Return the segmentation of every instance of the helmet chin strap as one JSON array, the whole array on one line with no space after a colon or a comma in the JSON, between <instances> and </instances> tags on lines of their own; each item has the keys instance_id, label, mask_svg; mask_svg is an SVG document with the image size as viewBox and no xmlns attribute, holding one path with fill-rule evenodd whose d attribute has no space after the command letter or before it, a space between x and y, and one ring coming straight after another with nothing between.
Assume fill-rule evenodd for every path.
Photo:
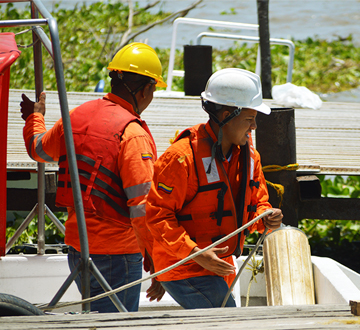
<instances>
[{"instance_id":1,"label":"helmet chin strap","mask_svg":"<svg viewBox=\"0 0 360 330\"><path fill-rule=\"evenodd\" d=\"M149 83L144 83L134 90L132 90L124 80L124 76L122 72L117 72L118 77L121 81L132 97L134 101L135 105L135 112L140 115L140 111L138 107L138 103L136 98L136 94L148 84Z\"/></svg>"},{"instance_id":2,"label":"helmet chin strap","mask_svg":"<svg viewBox=\"0 0 360 330\"><path fill-rule=\"evenodd\" d=\"M225 158L222 151L221 146L223 135L222 127L231 120L241 114L241 108L237 108L237 109L222 121L220 122L217 117L213 114L205 110L207 112L208 112L211 118L219 127L218 137L217 135L218 140L213 144L211 152L211 160L207 170L206 173L209 174L211 173L211 165L216 156L217 156L219 160L223 161L226 159Z\"/></svg>"}]
</instances>

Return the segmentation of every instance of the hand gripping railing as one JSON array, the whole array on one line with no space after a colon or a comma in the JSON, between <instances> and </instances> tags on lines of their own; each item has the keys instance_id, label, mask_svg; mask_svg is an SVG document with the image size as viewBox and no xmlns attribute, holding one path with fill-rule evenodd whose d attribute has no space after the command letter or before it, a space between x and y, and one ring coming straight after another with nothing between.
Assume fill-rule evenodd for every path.
<instances>
[{"instance_id":1,"label":"hand gripping railing","mask_svg":"<svg viewBox=\"0 0 360 330\"><path fill-rule=\"evenodd\" d=\"M0 21L0 27L33 26L35 81L35 90L37 101L43 89L42 54L42 43L53 59L56 77L61 112L64 130L64 135L73 193L74 204L77 220L81 250L81 260L59 290L48 306L56 305L76 277L78 273L82 272L81 280L82 296L85 300L90 297L90 271L105 291L109 291L112 289L102 276L90 258L89 253L88 241L84 211L81 194L80 184L70 119L62 63L58 29L56 20L51 15L40 0L15 0L13 1L0 1L0 3L11 2L30 2L31 6L31 19L8 20ZM40 248L40 254L44 246L44 229L40 229L40 227L44 228L44 212L49 210L44 203L44 177L45 165L38 163L38 176L41 177L38 182L38 190L43 192L38 194L39 235L38 239L42 242ZM127 311L116 295L111 294L110 298L119 311ZM50 31L51 41L38 25L47 25ZM83 311L90 311L90 303L85 301L82 305ZM35 207L25 220L29 223L36 211ZM60 230L64 232L61 222ZM44 17L39 19L39 13Z\"/></svg>"}]
</instances>

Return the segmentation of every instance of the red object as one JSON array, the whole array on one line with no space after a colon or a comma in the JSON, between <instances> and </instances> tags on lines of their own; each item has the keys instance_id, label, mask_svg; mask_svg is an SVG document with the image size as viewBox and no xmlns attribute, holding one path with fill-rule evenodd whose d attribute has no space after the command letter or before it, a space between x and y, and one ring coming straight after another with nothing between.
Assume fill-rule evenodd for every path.
<instances>
[{"instance_id":1,"label":"red object","mask_svg":"<svg viewBox=\"0 0 360 330\"><path fill-rule=\"evenodd\" d=\"M9 90L10 72L10 67L14 61L18 58L21 52L18 49L15 40L15 33L0 33L0 256L5 256L6 246L6 220L7 200L6 202L7 194L6 186L7 176L7 135L8 113Z\"/></svg>"}]
</instances>

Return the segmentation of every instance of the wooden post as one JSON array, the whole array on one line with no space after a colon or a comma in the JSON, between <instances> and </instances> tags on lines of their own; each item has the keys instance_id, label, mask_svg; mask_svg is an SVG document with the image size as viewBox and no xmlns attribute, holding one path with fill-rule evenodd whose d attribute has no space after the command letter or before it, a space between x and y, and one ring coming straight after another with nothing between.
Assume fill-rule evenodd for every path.
<instances>
[{"instance_id":1,"label":"wooden post","mask_svg":"<svg viewBox=\"0 0 360 330\"><path fill-rule=\"evenodd\" d=\"M212 46L204 45L184 45L184 89L185 95L199 96L205 89L206 84L208 80L212 74Z\"/></svg>"},{"instance_id":2,"label":"wooden post","mask_svg":"<svg viewBox=\"0 0 360 330\"><path fill-rule=\"evenodd\" d=\"M271 76L271 59L270 46L269 19L268 14L269 0L257 0L258 19L259 29L259 33L261 56L261 73L262 89L263 97L267 99L271 99L272 97L271 91L272 87Z\"/></svg>"},{"instance_id":3,"label":"wooden post","mask_svg":"<svg viewBox=\"0 0 360 330\"><path fill-rule=\"evenodd\" d=\"M259 112L257 116L257 128L255 132L256 136L256 149L260 152L262 166L273 165L277 165L284 166L296 163L296 144L295 125L294 108L272 108L271 115L266 115ZM287 225L298 227L298 208L299 200L298 187L295 171L287 171L283 170L278 172L266 172L265 177L269 182L283 185L285 192L283 196L283 202L281 208L284 215L283 222ZM274 208L279 206L279 199L274 189L269 187L270 202Z\"/></svg>"},{"instance_id":4,"label":"wooden post","mask_svg":"<svg viewBox=\"0 0 360 330\"><path fill-rule=\"evenodd\" d=\"M350 303L351 309L351 313L356 316L360 316L360 300L354 301L350 300L349 305Z\"/></svg>"}]
</instances>

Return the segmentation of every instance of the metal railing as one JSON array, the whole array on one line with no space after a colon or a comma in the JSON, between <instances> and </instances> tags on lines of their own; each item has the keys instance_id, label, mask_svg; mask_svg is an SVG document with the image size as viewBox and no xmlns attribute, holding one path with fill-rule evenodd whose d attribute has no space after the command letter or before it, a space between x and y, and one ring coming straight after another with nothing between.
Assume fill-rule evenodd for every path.
<instances>
[{"instance_id":1,"label":"metal railing","mask_svg":"<svg viewBox=\"0 0 360 330\"><path fill-rule=\"evenodd\" d=\"M172 84L174 73L175 54L176 46L177 30L179 25L182 24L202 26L211 27L215 27L230 28L240 30L251 30L258 31L258 25L256 24L239 23L222 21L209 20L189 18L177 18L173 24L173 29L171 46L170 51L168 71L167 84L168 85L166 91L170 92L172 88Z\"/></svg>"},{"instance_id":2,"label":"metal railing","mask_svg":"<svg viewBox=\"0 0 360 330\"><path fill-rule=\"evenodd\" d=\"M240 40L249 42L260 43L260 37L229 34L218 33L208 32L202 32L197 36L196 41L196 45L201 45L201 42L204 37L227 39ZM292 82L292 73L294 61L295 45L291 40L284 39L270 38L270 44L283 45L287 46L289 49L289 58L287 72L287 78L286 82ZM261 76L260 53L260 46L258 52L256 63L256 68L255 73Z\"/></svg>"},{"instance_id":3,"label":"metal railing","mask_svg":"<svg viewBox=\"0 0 360 330\"><path fill-rule=\"evenodd\" d=\"M166 91L169 93L172 89L173 76L177 76L184 77L184 70L174 70L176 43L178 28L180 24L194 25L208 27L217 27L240 30L249 30L258 31L258 24L239 23L222 21L187 18L177 18L173 24L173 29L169 60L167 83L167 87ZM259 37L255 36L248 36L231 34L208 32L201 32L196 39L196 44L200 46L202 38L207 37L240 40L259 43ZM292 82L292 74L294 59L295 46L291 40L270 38L270 44L284 45L289 47L289 58L287 74L287 82ZM256 73L260 75L260 49L259 47L256 64Z\"/></svg>"}]
</instances>

